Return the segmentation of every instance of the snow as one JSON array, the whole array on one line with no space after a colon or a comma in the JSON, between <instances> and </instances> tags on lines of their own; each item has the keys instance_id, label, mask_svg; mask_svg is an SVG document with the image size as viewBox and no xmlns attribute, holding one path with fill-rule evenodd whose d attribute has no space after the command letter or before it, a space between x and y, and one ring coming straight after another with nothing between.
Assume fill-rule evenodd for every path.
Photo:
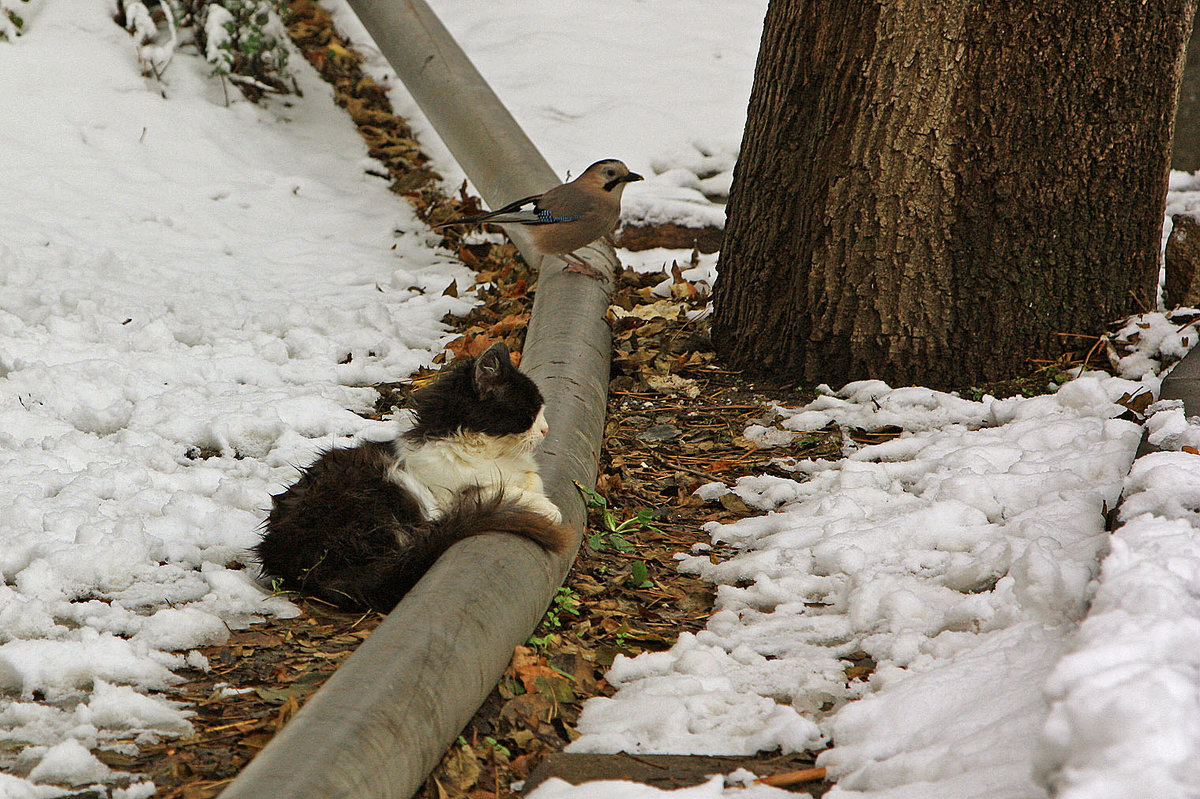
<instances>
[{"instance_id":1,"label":"snow","mask_svg":"<svg viewBox=\"0 0 1200 799\"><path fill-rule=\"evenodd\" d=\"M1022 714L1003 720L1013 706L1042 704L1039 678L1050 668L1064 627L1076 622L1088 601L1088 587L1105 541L1103 509L1115 506L1140 432L1134 423L1111 419L1124 410L1112 401L1142 385L1119 378L1087 374L1046 398L968 402L925 389L900 389L895 403L880 383L848 385L839 397L849 408L781 410L787 428L797 419L845 424L873 416L896 423L920 431L851 452L844 461L801 461L790 467L806 479L748 478L733 490L750 505L773 512L712 529L713 539L737 547L738 555L716 564L705 555L684 556L680 567L718 585L717 604L706 629L664 653L617 659L608 679L620 688L615 698L593 700L584 707L574 751L693 752L703 744L676 731L686 720L656 735L623 721L636 705L644 716L663 719L657 697L697 701L707 688L693 676L699 651L725 690L800 711L794 722L764 739L765 727L751 724L751 735L728 723L713 731L731 752L806 750L831 739L839 744L826 758L843 788L890 786L911 779L913 763L957 781L974 770L972 755L996 783L974 779L994 797L1002 784L1022 785L995 757L1035 738L1038 715ZM877 663L870 685L845 682L844 670L855 652L864 652ZM990 688L995 714L987 714L974 691L947 692L946 684L967 683L968 678ZM908 728L906 735L877 729L877 719L892 719ZM950 713L949 704L972 702L975 713ZM949 405L960 411L938 429ZM812 405L831 408L825 396Z\"/></svg>"},{"instance_id":2,"label":"snow","mask_svg":"<svg viewBox=\"0 0 1200 799\"><path fill-rule=\"evenodd\" d=\"M684 637L669 651L617 659L608 677L619 691L585 705L573 751L710 753L709 739L725 737L727 753L833 745L818 759L836 783L829 797L1186 796L1200 787L1200 692L1200 567L1195 530L1200 502L1200 457L1181 451L1149 454L1129 467L1141 434L1117 400L1159 388L1159 378L1143 366L1179 358L1179 339L1196 334L1153 313L1131 323L1137 351L1120 358L1126 377L1087 373L1042 397L974 401L917 387L893 390L875 380L850 384L799 409L777 408L779 430L804 431L826 426L901 427L907 432L885 443L853 448L842 461L781 462L801 479L743 478L731 491L768 514L710 528L713 537L738 551L718 564L705 553L678 556L682 567L717 585L717 605L705 631ZM791 726L744 725L704 707L690 717L676 708L704 701L714 679L765 720L773 714L754 699L801 711ZM1200 440L1200 419L1186 419L1178 401L1152 404L1148 428L1160 445L1189 446ZM876 665L868 682L846 682L844 668L865 653ZM1105 514L1123 497L1119 528L1110 536L1105 529ZM730 490L711 483L697 493L710 501ZM534 799L587 794L539 788ZM697 678L698 652L707 665L708 685Z\"/></svg>"},{"instance_id":3,"label":"snow","mask_svg":"<svg viewBox=\"0 0 1200 799\"><path fill-rule=\"evenodd\" d=\"M102 782L111 778L111 770L100 761L78 741L69 737L64 741L48 748L42 755L38 763L29 773L29 781L36 783L55 783L77 786L93 782Z\"/></svg>"},{"instance_id":4,"label":"snow","mask_svg":"<svg viewBox=\"0 0 1200 799\"><path fill-rule=\"evenodd\" d=\"M295 613L242 569L269 500L318 449L345 438L380 439L390 425L366 420L376 381L395 380L428 363L447 336L440 319L471 304L441 294L452 279L469 288L471 277L386 187L347 118L299 56L289 63L303 94L251 105L217 79L200 53L181 45L167 58L114 23L109 5L0 1L0 92L6 111L0 149L0 575L0 797L50 797L78 785L115 799L144 799L156 786L105 766L95 753L190 733L189 708L162 696L183 667L208 668L196 649L266 616ZM1147 429L1159 452L1131 464L1140 432L1117 400L1159 388L1159 369L1194 345L1197 331L1153 313L1128 324L1117 377L1086 373L1044 397L995 400L862 380L755 423L745 438L771 447L823 426L903 428L905 434L879 445L847 445L845 460L785 462L795 478L746 477L731 490L765 514L708 530L735 555L717 563L706 545L679 555L679 565L716 585L718 606L707 628L663 652L616 660L609 676L618 693L587 704L575 750L736 754L833 745L820 759L837 783L829 797L1189 796L1200 788L1200 548L1197 544L1200 426L1176 401L1152 404ZM625 220L720 225L749 91L765 1L511 0L502 3L432 0L435 8L560 174L576 174L597 158L618 157L649 178L627 191ZM417 129L451 187L463 176L340 0L330 5ZM716 257L657 250L621 256L641 270L681 263L687 277L712 285ZM660 790L615 781L572 786L549 780L534 797L658 797ZM673 792L683 797L780 796L741 773ZM1200 202L1194 177L1173 175L1169 209L1183 212ZM870 679L846 682L847 665L873 660ZM161 81L141 74L146 58L166 68ZM1108 533L1105 514L1121 502L1117 529ZM700 494L711 501L730 489L710 484ZM20 36L2 9L21 12Z\"/></svg>"},{"instance_id":5,"label":"snow","mask_svg":"<svg viewBox=\"0 0 1200 799\"><path fill-rule=\"evenodd\" d=\"M268 595L245 568L270 499L318 449L351 436L378 437L387 426L357 415L374 407L373 381L401 379L430 360L447 336L441 317L469 309L471 300L441 296L450 280L472 281L379 178L370 176L365 146L327 88L297 56L292 64L303 93L254 107L230 88L231 104L200 54L180 49L160 82L141 75L136 41L114 21L108 4L48 3L25 15L24 35L0 44L0 92L6 112L0 143L0 421L0 767L7 773L0 795L45 794L51 785L99 784L118 793L130 778L111 772L89 752L112 747L117 739L188 734L187 710L161 696L180 668L208 666L195 647L217 643L259 618L296 613L289 602Z\"/></svg>"},{"instance_id":6,"label":"snow","mask_svg":"<svg viewBox=\"0 0 1200 799\"><path fill-rule=\"evenodd\" d=\"M576 176L597 159L616 157L647 179L629 186L622 201L625 222L672 223L693 227L724 226L724 202L740 143L766 4L765 0L727 0L709 4L688 0L608 0L599 4L585 0L507 0L501 3L479 3L472 0L430 0L429 4L560 177ZM386 85L398 86L393 95L398 112L409 118L449 183L457 185L463 178L412 99L408 97L350 11L338 3L334 17L360 50L369 55L368 64Z\"/></svg>"},{"instance_id":7,"label":"snow","mask_svg":"<svg viewBox=\"0 0 1200 799\"><path fill-rule=\"evenodd\" d=\"M1200 592L1200 541L1196 536L1197 510L1200 506L1200 456L1182 452L1154 452L1137 460L1127 480L1119 527L1114 533L1090 612L1080 628L1072 649L1057 663L1045 686L1053 708L1044 726L1039 771L1061 797L1099 799L1108 797L1193 795L1200 784ZM1193 420L1191 430L1200 434L1200 424Z\"/></svg>"},{"instance_id":8,"label":"snow","mask_svg":"<svg viewBox=\"0 0 1200 799\"><path fill-rule=\"evenodd\" d=\"M753 785L753 775L744 771L726 777L716 776L710 777L705 783L695 786L666 791L627 781L613 780L594 781L578 786L573 786L558 778L550 778L540 785L530 796L547 797L554 799L590 799L595 796L607 799L657 799L667 794L674 799L718 799L734 797L738 799L805 799L809 794L792 792L764 785Z\"/></svg>"}]
</instances>

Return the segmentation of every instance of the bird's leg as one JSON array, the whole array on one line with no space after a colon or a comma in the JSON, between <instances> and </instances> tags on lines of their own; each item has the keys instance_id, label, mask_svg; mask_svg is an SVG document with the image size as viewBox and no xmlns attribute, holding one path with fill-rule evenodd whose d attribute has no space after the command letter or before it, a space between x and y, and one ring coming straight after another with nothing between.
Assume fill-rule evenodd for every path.
<instances>
[{"instance_id":1,"label":"bird's leg","mask_svg":"<svg viewBox=\"0 0 1200 799\"><path fill-rule=\"evenodd\" d=\"M591 265L572 253L563 253L558 256L568 264L563 271L577 273L601 281L607 280L607 274L603 271Z\"/></svg>"}]
</instances>

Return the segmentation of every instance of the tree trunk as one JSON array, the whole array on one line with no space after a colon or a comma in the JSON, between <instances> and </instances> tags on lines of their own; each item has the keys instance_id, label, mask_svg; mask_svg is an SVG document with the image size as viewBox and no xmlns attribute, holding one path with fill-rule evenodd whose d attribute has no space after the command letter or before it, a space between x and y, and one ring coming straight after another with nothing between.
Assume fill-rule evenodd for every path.
<instances>
[{"instance_id":1,"label":"tree trunk","mask_svg":"<svg viewBox=\"0 0 1200 799\"><path fill-rule=\"evenodd\" d=\"M772 0L768 9L743 143L730 197L726 239L715 289L714 341L728 361L748 371L812 383L877 378L896 384L961 386L1028 373L1031 359L1052 358L1062 350L1060 333L1094 333L1137 306L1153 305L1176 91L1196 0L1122 0L1100 4L1061 0L1006 4L953 0Z\"/></svg>"},{"instance_id":2,"label":"tree trunk","mask_svg":"<svg viewBox=\"0 0 1200 799\"><path fill-rule=\"evenodd\" d=\"M1175 117L1175 132L1172 150L1171 168L1179 171L1194 172L1200 169L1200 31L1193 20L1192 36L1187 47L1186 58L1179 91L1177 111Z\"/></svg>"}]
</instances>

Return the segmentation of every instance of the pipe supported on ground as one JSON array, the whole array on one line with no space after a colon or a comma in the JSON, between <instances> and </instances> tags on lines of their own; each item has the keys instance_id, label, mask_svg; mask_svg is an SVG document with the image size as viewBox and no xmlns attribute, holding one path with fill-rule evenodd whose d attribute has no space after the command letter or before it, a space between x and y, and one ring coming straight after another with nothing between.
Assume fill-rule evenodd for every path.
<instances>
[{"instance_id":1,"label":"pipe supported on ground","mask_svg":"<svg viewBox=\"0 0 1200 799\"><path fill-rule=\"evenodd\" d=\"M507 535L469 538L450 549L361 646L224 792L223 799L406 799L415 793L503 673L515 646L526 642L565 576L574 555L552 557L528 541ZM560 181L423 0L350 0L350 5L490 207L549 189ZM608 287L589 278L561 272L557 259L544 260L521 366L537 381L545 396L550 431L538 455L547 492L576 531L582 531L587 512L572 482L594 485L603 426L611 347L607 322ZM619 265L611 247L601 241L580 254L598 267ZM530 264L538 265L529 243L515 230L513 239Z\"/></svg>"}]
</instances>

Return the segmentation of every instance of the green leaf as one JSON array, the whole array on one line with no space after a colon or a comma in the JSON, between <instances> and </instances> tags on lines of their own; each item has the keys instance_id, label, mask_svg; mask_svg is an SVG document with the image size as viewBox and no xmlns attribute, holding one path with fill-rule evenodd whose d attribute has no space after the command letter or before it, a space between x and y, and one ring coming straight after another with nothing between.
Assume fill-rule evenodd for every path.
<instances>
[{"instance_id":1,"label":"green leaf","mask_svg":"<svg viewBox=\"0 0 1200 799\"><path fill-rule=\"evenodd\" d=\"M626 539L620 535L615 533L609 536L609 543L616 549L621 552L626 553L634 551L635 547Z\"/></svg>"},{"instance_id":2,"label":"green leaf","mask_svg":"<svg viewBox=\"0 0 1200 799\"><path fill-rule=\"evenodd\" d=\"M607 507L607 503L605 499L593 489L585 487L577 481L573 481L576 488L585 497L585 503L590 507Z\"/></svg>"},{"instance_id":3,"label":"green leaf","mask_svg":"<svg viewBox=\"0 0 1200 799\"><path fill-rule=\"evenodd\" d=\"M631 567L631 571L629 583L638 588L645 588L650 587L654 584L649 580L647 567L644 561L634 561Z\"/></svg>"},{"instance_id":4,"label":"green leaf","mask_svg":"<svg viewBox=\"0 0 1200 799\"><path fill-rule=\"evenodd\" d=\"M487 736L483 739L483 743L494 750L505 758L511 758L511 751L492 736Z\"/></svg>"},{"instance_id":5,"label":"green leaf","mask_svg":"<svg viewBox=\"0 0 1200 799\"><path fill-rule=\"evenodd\" d=\"M636 514L636 518L644 527L658 531L652 523L655 519L655 511L652 509L642 509Z\"/></svg>"},{"instance_id":6,"label":"green leaf","mask_svg":"<svg viewBox=\"0 0 1200 799\"><path fill-rule=\"evenodd\" d=\"M602 516L604 525L609 531L616 531L618 528L618 524L614 515L606 508L603 512Z\"/></svg>"}]
</instances>

